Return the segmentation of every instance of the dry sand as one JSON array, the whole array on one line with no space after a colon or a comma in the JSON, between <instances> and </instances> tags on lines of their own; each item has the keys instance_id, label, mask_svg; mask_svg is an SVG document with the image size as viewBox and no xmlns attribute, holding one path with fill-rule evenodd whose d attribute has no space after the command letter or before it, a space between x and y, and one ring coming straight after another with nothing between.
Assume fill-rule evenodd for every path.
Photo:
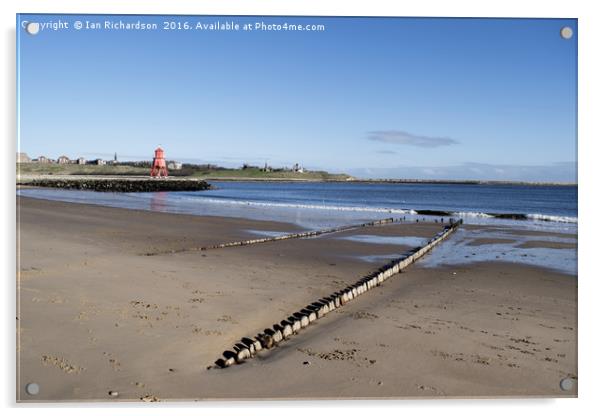
<instances>
[{"instance_id":1,"label":"dry sand","mask_svg":"<svg viewBox=\"0 0 602 416\"><path fill-rule=\"evenodd\" d=\"M297 232L295 225L227 218L176 215L38 200L18 196L20 259L18 317L18 400L153 400L221 398L324 398L450 396L575 396L576 389L565 393L558 387L561 377L577 377L576 338L577 278L539 268L496 262L427 270L418 264L323 319L279 347L239 366L223 369L207 369L222 352L243 336L251 336L307 304L352 282L380 265L359 260L359 255L393 255L409 247L353 241L339 237L362 234L369 235L430 237L442 228L440 223L409 223L370 228L313 238L207 251L148 256L144 253L253 238L246 230ZM30 381L41 385L38 396L28 396L23 389Z\"/></svg>"}]
</instances>

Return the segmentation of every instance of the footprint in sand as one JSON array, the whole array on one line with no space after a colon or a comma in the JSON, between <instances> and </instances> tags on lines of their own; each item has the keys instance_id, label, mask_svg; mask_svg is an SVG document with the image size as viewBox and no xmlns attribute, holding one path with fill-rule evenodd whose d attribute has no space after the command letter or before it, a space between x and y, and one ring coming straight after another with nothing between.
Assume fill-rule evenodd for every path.
<instances>
[{"instance_id":1,"label":"footprint in sand","mask_svg":"<svg viewBox=\"0 0 602 416\"><path fill-rule=\"evenodd\" d=\"M563 329L573 331L573 328L568 326L564 326Z\"/></svg>"},{"instance_id":2,"label":"footprint in sand","mask_svg":"<svg viewBox=\"0 0 602 416\"><path fill-rule=\"evenodd\" d=\"M332 351L328 352L316 352L310 349L306 349L298 348L298 351L302 352L310 356L318 357L319 358L330 361L336 360L338 361L351 360L355 360L356 358L355 356L358 350L356 349L342 350L336 349Z\"/></svg>"},{"instance_id":3,"label":"footprint in sand","mask_svg":"<svg viewBox=\"0 0 602 416\"><path fill-rule=\"evenodd\" d=\"M217 321L222 322L228 322L233 324L237 324L238 322L233 319L230 315L222 315L221 317L217 319Z\"/></svg>"},{"instance_id":4,"label":"footprint in sand","mask_svg":"<svg viewBox=\"0 0 602 416\"><path fill-rule=\"evenodd\" d=\"M423 328L419 325L413 324L407 324L409 325L399 326L395 326L398 328L406 330L418 329L422 329Z\"/></svg>"},{"instance_id":5,"label":"footprint in sand","mask_svg":"<svg viewBox=\"0 0 602 416\"><path fill-rule=\"evenodd\" d=\"M203 328L194 326L192 332L196 334L203 334L206 336L219 336L223 334L221 331L217 330L210 329L204 330Z\"/></svg>"},{"instance_id":6,"label":"footprint in sand","mask_svg":"<svg viewBox=\"0 0 602 416\"><path fill-rule=\"evenodd\" d=\"M71 364L61 357L57 357L49 355L42 355L41 359L44 366L50 365L54 366L58 368L64 372L69 374L74 373L79 373L86 370L82 367Z\"/></svg>"},{"instance_id":7,"label":"footprint in sand","mask_svg":"<svg viewBox=\"0 0 602 416\"><path fill-rule=\"evenodd\" d=\"M359 343L355 341L348 340L344 340L340 338L336 337L332 340L342 343L344 345L359 345Z\"/></svg>"},{"instance_id":8,"label":"footprint in sand","mask_svg":"<svg viewBox=\"0 0 602 416\"><path fill-rule=\"evenodd\" d=\"M108 358L108 361L114 371L121 371L121 363L119 362L114 358L113 357L111 353L103 352L103 355Z\"/></svg>"},{"instance_id":9,"label":"footprint in sand","mask_svg":"<svg viewBox=\"0 0 602 416\"><path fill-rule=\"evenodd\" d=\"M357 320L360 319L364 319L373 320L379 318L379 316L368 312L363 311L360 311L356 312L352 315L353 319Z\"/></svg>"},{"instance_id":10,"label":"footprint in sand","mask_svg":"<svg viewBox=\"0 0 602 416\"><path fill-rule=\"evenodd\" d=\"M440 390L435 387L426 385L416 384L416 388L420 390L425 391L431 392L436 394L439 395L443 394Z\"/></svg>"},{"instance_id":11,"label":"footprint in sand","mask_svg":"<svg viewBox=\"0 0 602 416\"><path fill-rule=\"evenodd\" d=\"M528 345L536 345L538 344L529 340L532 337L518 338L511 337L510 340L515 343L520 343Z\"/></svg>"},{"instance_id":12,"label":"footprint in sand","mask_svg":"<svg viewBox=\"0 0 602 416\"><path fill-rule=\"evenodd\" d=\"M437 357L439 357L445 360L449 359L453 359L455 361L465 361L464 354L462 353L448 353L443 351L437 350L431 350L431 354Z\"/></svg>"},{"instance_id":13,"label":"footprint in sand","mask_svg":"<svg viewBox=\"0 0 602 416\"><path fill-rule=\"evenodd\" d=\"M477 354L474 354L470 357L472 358L474 363L484 365L490 365L491 361L491 358Z\"/></svg>"}]
</instances>

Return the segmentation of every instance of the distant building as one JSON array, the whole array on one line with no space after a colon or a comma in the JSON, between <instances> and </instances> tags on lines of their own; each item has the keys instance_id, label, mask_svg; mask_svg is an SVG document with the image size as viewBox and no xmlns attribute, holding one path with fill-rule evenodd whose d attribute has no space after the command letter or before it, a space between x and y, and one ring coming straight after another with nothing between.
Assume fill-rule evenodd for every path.
<instances>
[{"instance_id":1,"label":"distant building","mask_svg":"<svg viewBox=\"0 0 602 416\"><path fill-rule=\"evenodd\" d=\"M293 171L298 173L302 173L304 172L304 168L302 167L297 163L293 166Z\"/></svg>"},{"instance_id":2,"label":"distant building","mask_svg":"<svg viewBox=\"0 0 602 416\"><path fill-rule=\"evenodd\" d=\"M44 156L39 156L38 158L34 160L35 162L40 163L50 163L50 159Z\"/></svg>"},{"instance_id":3,"label":"distant building","mask_svg":"<svg viewBox=\"0 0 602 416\"><path fill-rule=\"evenodd\" d=\"M67 156L63 155L58 157L57 162L59 164L69 164L70 162L70 160Z\"/></svg>"},{"instance_id":4,"label":"distant building","mask_svg":"<svg viewBox=\"0 0 602 416\"><path fill-rule=\"evenodd\" d=\"M76 162L77 164L81 165L85 165L86 163L86 159L82 157L79 157Z\"/></svg>"},{"instance_id":5,"label":"distant building","mask_svg":"<svg viewBox=\"0 0 602 416\"><path fill-rule=\"evenodd\" d=\"M106 165L106 161L102 159L97 159L93 161L92 162L92 163L97 165L102 166Z\"/></svg>"},{"instance_id":6,"label":"distant building","mask_svg":"<svg viewBox=\"0 0 602 416\"><path fill-rule=\"evenodd\" d=\"M172 162L171 162L167 165L168 169L175 170L181 170L182 168L182 164L183 163L174 161Z\"/></svg>"},{"instance_id":7,"label":"distant building","mask_svg":"<svg viewBox=\"0 0 602 416\"><path fill-rule=\"evenodd\" d=\"M17 157L16 159L17 163L30 163L31 161L30 157L25 153L21 152L19 152L17 153Z\"/></svg>"}]
</instances>

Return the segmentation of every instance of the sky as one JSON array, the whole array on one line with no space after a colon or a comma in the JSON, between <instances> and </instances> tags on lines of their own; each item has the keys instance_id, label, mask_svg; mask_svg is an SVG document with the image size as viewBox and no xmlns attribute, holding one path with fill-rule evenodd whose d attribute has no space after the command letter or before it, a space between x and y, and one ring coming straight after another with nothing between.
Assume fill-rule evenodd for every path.
<instances>
[{"instance_id":1,"label":"sky","mask_svg":"<svg viewBox=\"0 0 602 416\"><path fill-rule=\"evenodd\" d=\"M120 160L152 159L153 150L161 144L169 160L236 167L246 163L279 167L298 163L306 168L348 173L363 178L465 179L576 182L577 118L577 21L573 19L496 19L140 16L17 15L18 115L18 149L30 156L112 158L116 151ZM272 24L324 25L324 31L256 30L259 23ZM157 23L158 30L104 30L104 22ZM202 26L217 22L239 24L239 30L206 30ZM74 29L75 21L100 23L103 29ZM22 29L24 21L42 24L34 36ZM192 29L163 30L166 21L182 28L186 22ZM559 33L566 25L573 30L573 38L565 39ZM69 26L54 31L51 23L60 22ZM254 30L241 29L248 23Z\"/></svg>"}]
</instances>

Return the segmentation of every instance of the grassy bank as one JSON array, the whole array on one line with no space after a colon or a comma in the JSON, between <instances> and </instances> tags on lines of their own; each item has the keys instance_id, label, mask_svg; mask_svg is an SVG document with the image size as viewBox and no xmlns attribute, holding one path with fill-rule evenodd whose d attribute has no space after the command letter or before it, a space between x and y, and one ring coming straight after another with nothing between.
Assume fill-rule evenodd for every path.
<instances>
[{"instance_id":1,"label":"grassy bank","mask_svg":"<svg viewBox=\"0 0 602 416\"><path fill-rule=\"evenodd\" d=\"M61 164L48 163L22 163L17 165L17 174L26 175L99 175L104 176L109 175L124 175L141 176L149 174L149 168L123 165L103 165L105 166L93 165Z\"/></svg>"},{"instance_id":2,"label":"grassy bank","mask_svg":"<svg viewBox=\"0 0 602 416\"><path fill-rule=\"evenodd\" d=\"M215 170L207 169L194 172L192 176L207 179L253 179L258 180L267 179L290 180L306 180L323 181L327 180L336 181L344 181L351 177L345 174L333 174L322 171L308 171L304 172L282 171L278 171L266 172L257 168L248 168L246 169L219 169Z\"/></svg>"},{"instance_id":3,"label":"grassy bank","mask_svg":"<svg viewBox=\"0 0 602 416\"><path fill-rule=\"evenodd\" d=\"M292 172L286 170L266 172L261 169L253 167L244 169L210 168L204 166L186 165L181 170L170 170L170 176L185 177L205 179L240 180L280 180L339 181L349 180L350 176L345 174L333 174L321 171ZM59 164L22 163L17 165L17 174L24 175L67 175L128 176L148 176L150 168L146 167L127 165L107 165L103 166L93 165Z\"/></svg>"}]
</instances>

